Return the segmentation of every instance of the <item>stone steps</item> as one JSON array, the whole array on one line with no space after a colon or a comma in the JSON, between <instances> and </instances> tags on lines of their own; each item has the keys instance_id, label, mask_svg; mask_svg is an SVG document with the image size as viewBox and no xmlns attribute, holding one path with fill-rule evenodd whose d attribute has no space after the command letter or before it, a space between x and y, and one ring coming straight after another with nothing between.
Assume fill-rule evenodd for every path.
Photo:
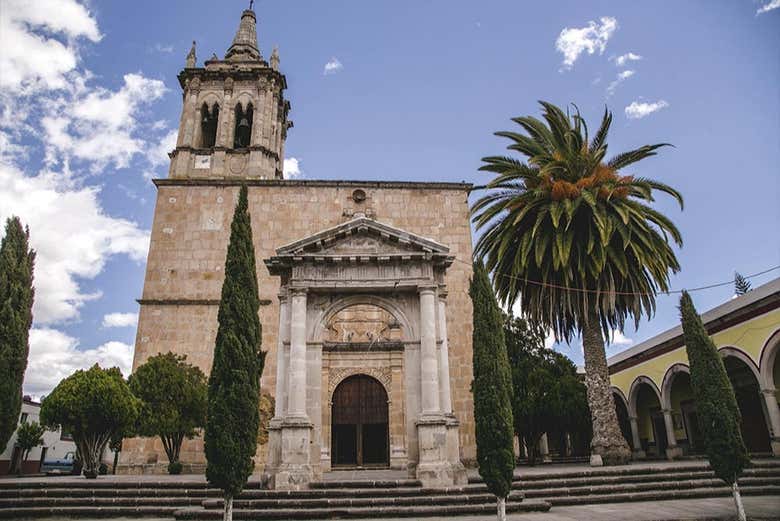
<instances>
[{"instance_id":1,"label":"stone steps","mask_svg":"<svg viewBox=\"0 0 780 521\"><path fill-rule=\"evenodd\" d=\"M436 516L495 514L496 510L496 504L494 500L489 503L424 506L349 507L327 508L314 508L258 509L234 509L233 514L234 519L290 520L348 518L402 517L421 518ZM175 512L175 519L180 520L199 520L222 519L223 513L222 509L183 509ZM507 513L548 511L551 505L547 502L537 501L509 502L505 505Z\"/></svg>"},{"instance_id":2,"label":"stone steps","mask_svg":"<svg viewBox=\"0 0 780 521\"><path fill-rule=\"evenodd\" d=\"M495 500L480 479L471 479L468 485L443 489L424 488L414 479L392 480L373 480L325 481L312 483L310 489L299 491L275 491L262 489L259 481L251 481L234 503L235 519L297 519L412 517L494 514ZM201 478L185 477L180 480L126 480L122 478L90 480L77 478L45 479L38 481L0 480L0 518L85 517L175 517L182 520L221 519L223 505L220 491L209 487ZM729 497L731 489L715 478L704 462L687 462L675 467L652 465L635 465L613 468L591 468L557 469L549 466L550 472L517 473L507 505L507 512L548 510L550 506L713 497ZM746 470L740 484L744 495L780 495L780 460L763 460Z\"/></svg>"}]
</instances>

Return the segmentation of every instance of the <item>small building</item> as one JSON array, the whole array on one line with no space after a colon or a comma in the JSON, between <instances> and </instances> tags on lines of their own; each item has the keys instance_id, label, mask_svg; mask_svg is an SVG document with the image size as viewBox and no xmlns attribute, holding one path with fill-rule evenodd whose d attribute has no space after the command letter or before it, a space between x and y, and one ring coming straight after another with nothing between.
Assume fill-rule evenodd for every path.
<instances>
[{"instance_id":1,"label":"small building","mask_svg":"<svg viewBox=\"0 0 780 521\"><path fill-rule=\"evenodd\" d=\"M696 404L692 394L688 362L681 326L677 326L608 359L611 381L621 428L637 459L651 457L672 459L703 453L701 434L696 415ZM742 418L742 434L748 450L754 455L780 455L780 409L778 405L778 389L780 382L780 282L778 278L702 314L702 321L722 356L728 375L734 389Z\"/></svg>"},{"instance_id":2,"label":"small building","mask_svg":"<svg viewBox=\"0 0 780 521\"><path fill-rule=\"evenodd\" d=\"M0 457L0 475L20 473L20 468L22 474L29 474L40 473L43 461L63 458L70 452L75 453L76 449L75 444L68 434L58 431L46 431L43 436L43 445L33 448L30 452L26 461L22 462L22 450L16 443L17 435L15 431ZM32 400L29 396L24 396L18 425L28 422L39 422L41 403Z\"/></svg>"}]
</instances>

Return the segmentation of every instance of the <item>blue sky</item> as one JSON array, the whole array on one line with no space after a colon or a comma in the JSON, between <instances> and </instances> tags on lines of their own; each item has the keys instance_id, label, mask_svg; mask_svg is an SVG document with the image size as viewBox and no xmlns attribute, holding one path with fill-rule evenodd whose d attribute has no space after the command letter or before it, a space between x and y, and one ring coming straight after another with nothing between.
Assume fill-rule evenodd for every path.
<instances>
[{"instance_id":1,"label":"blue sky","mask_svg":"<svg viewBox=\"0 0 780 521\"><path fill-rule=\"evenodd\" d=\"M686 243L678 255L684 270L672 279L674 288L689 288L730 279L735 269L747 275L780 264L780 182L780 1L735 0L688 2L471 2L459 1L333 2L265 0L257 3L259 44L266 58L278 44L295 126L287 140L288 174L307 179L377 179L484 182L477 170L482 156L504 153L505 143L492 132L512 128L511 117L539 113L537 100L577 104L593 127L607 104L615 115L609 147L614 152L661 141L676 145L640 165L634 173L658 178L680 189L687 201L684 212L664 198L657 205L680 226ZM214 53L223 57L247 2L78 2L74 0L0 0L0 218L16 213L30 225L33 243L39 253L35 316L26 391L39 396L72 371L97 361L129 368L148 240L156 190L148 179L167 175L167 151L180 116L181 96L176 77L195 38L199 63ZM610 355L677 324L676 297L659 297L657 317L619 335ZM696 292L695 302L702 312L732 297L732 287ZM579 364L582 360L579 346L557 346ZM752 280L754 286L780 275L777 271Z\"/></svg>"}]
</instances>

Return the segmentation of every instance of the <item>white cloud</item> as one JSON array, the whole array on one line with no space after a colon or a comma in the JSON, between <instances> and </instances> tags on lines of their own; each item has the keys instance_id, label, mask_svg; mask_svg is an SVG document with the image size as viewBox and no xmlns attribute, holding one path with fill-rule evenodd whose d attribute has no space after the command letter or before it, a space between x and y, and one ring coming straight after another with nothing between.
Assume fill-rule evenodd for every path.
<instances>
[{"instance_id":1,"label":"white cloud","mask_svg":"<svg viewBox=\"0 0 780 521\"><path fill-rule=\"evenodd\" d=\"M607 95L609 96L613 95L618 85L635 74L635 70L626 70L619 73L614 81L611 82L607 88Z\"/></svg>"},{"instance_id":2,"label":"white cloud","mask_svg":"<svg viewBox=\"0 0 780 521\"><path fill-rule=\"evenodd\" d=\"M168 53L168 54L172 53L174 49L173 45L167 45L159 43L156 43L154 47L153 48L154 51L161 53Z\"/></svg>"},{"instance_id":3,"label":"white cloud","mask_svg":"<svg viewBox=\"0 0 780 521\"><path fill-rule=\"evenodd\" d=\"M757 16L758 15L771 11L775 9L780 8L780 0L772 0L760 7L756 12Z\"/></svg>"},{"instance_id":4,"label":"white cloud","mask_svg":"<svg viewBox=\"0 0 780 521\"><path fill-rule=\"evenodd\" d=\"M669 106L669 103L664 100L660 100L655 102L642 102L634 101L625 108L625 115L630 119L640 119Z\"/></svg>"},{"instance_id":5,"label":"white cloud","mask_svg":"<svg viewBox=\"0 0 780 521\"><path fill-rule=\"evenodd\" d=\"M45 324L77 318L83 303L99 297L100 293L87 293L80 287L81 279L93 279L102 271L110 256L124 254L137 261L145 259L149 242L149 234L135 223L125 219L111 217L105 213L98 198L99 188L78 186L65 174L45 171L33 176L27 176L15 166L0 162L0 219L4 220L11 215L18 215L24 224L30 227L31 245L37 252L35 275L36 296L34 306L35 324Z\"/></svg>"},{"instance_id":6,"label":"white cloud","mask_svg":"<svg viewBox=\"0 0 780 521\"><path fill-rule=\"evenodd\" d=\"M0 20L0 88L16 90L33 91L40 88L61 89L67 85L66 75L76 67L79 58L77 40L84 37L96 43L101 37L95 19L85 7L73 0L4 0ZM65 43L55 39L54 35L65 36Z\"/></svg>"},{"instance_id":7,"label":"white cloud","mask_svg":"<svg viewBox=\"0 0 780 521\"><path fill-rule=\"evenodd\" d=\"M79 369L86 369L97 363L104 368L119 367L125 377L130 373L133 356L133 346L117 341L110 341L91 349L81 349L76 339L58 330L47 328L33 328L30 332L30 354L24 382L24 393L37 397L49 393L60 381Z\"/></svg>"},{"instance_id":8,"label":"white cloud","mask_svg":"<svg viewBox=\"0 0 780 521\"><path fill-rule=\"evenodd\" d=\"M283 177L286 179L294 179L302 175L302 171L300 167L300 159L293 157L284 159L283 167Z\"/></svg>"},{"instance_id":9,"label":"white cloud","mask_svg":"<svg viewBox=\"0 0 780 521\"><path fill-rule=\"evenodd\" d=\"M601 17L598 24L594 21L589 21L587 26L579 28L563 28L556 41L556 49L564 55L563 69L570 69L582 53L586 52L591 55L598 51L600 55L604 52L608 41L618 26L617 20L612 17Z\"/></svg>"},{"instance_id":10,"label":"white cloud","mask_svg":"<svg viewBox=\"0 0 780 521\"><path fill-rule=\"evenodd\" d=\"M172 129L158 141L156 145L150 148L147 153L147 160L154 166L167 165L170 160L167 154L175 149L178 137L178 129Z\"/></svg>"},{"instance_id":11,"label":"white cloud","mask_svg":"<svg viewBox=\"0 0 780 521\"><path fill-rule=\"evenodd\" d=\"M610 339L610 344L613 346L628 346L633 344L634 340L625 336L621 331L612 329Z\"/></svg>"},{"instance_id":12,"label":"white cloud","mask_svg":"<svg viewBox=\"0 0 780 521\"><path fill-rule=\"evenodd\" d=\"M336 57L332 57L324 66L323 74L326 75L335 74L343 69L343 65Z\"/></svg>"},{"instance_id":13,"label":"white cloud","mask_svg":"<svg viewBox=\"0 0 780 521\"><path fill-rule=\"evenodd\" d=\"M643 56L630 52L613 58L612 59L617 67L621 67L625 66L628 62L642 60Z\"/></svg>"},{"instance_id":14,"label":"white cloud","mask_svg":"<svg viewBox=\"0 0 780 521\"><path fill-rule=\"evenodd\" d=\"M136 326L138 321L138 313L124 313L116 312L104 315L103 319L102 326L106 328L117 327L127 327Z\"/></svg>"},{"instance_id":15,"label":"white cloud","mask_svg":"<svg viewBox=\"0 0 780 521\"><path fill-rule=\"evenodd\" d=\"M139 126L139 110L143 105L147 105L162 97L167 90L163 82L159 80L146 78L140 74L131 73L124 76L124 84L117 92L98 87L90 90L83 86L73 93L73 99L55 101L54 105L59 107L41 120L46 137L47 157L50 163L71 157L93 162L93 170L98 171L111 162L118 168L126 168L135 154L140 154L148 147L136 131Z\"/></svg>"}]
</instances>

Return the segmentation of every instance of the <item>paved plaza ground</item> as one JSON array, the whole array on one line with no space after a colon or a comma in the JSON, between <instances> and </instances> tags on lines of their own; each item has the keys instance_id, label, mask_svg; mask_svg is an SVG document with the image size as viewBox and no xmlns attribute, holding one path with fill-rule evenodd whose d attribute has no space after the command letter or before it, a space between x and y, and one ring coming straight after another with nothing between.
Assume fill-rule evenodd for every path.
<instances>
[{"instance_id":1,"label":"paved plaza ground","mask_svg":"<svg viewBox=\"0 0 780 521\"><path fill-rule=\"evenodd\" d=\"M602 521L657 521L730 520L735 519L733 501L728 498L683 500L593 505L569 507L555 507L548 513L511 514L507 516L509 521L581 521L585 520ZM745 497L744 501L749 520L780 520L780 497ZM496 516L462 516L457 517L437 517L425 518L430 521L494 521ZM374 518L370 521L410 521L410 518L384 518L380 520ZM142 518L142 521L171 521L172 518ZM70 518L52 517L46 519L50 521L70 521ZM112 518L113 521L134 521L139 518ZM84 521L99 521L90 519L80 518Z\"/></svg>"}]
</instances>

